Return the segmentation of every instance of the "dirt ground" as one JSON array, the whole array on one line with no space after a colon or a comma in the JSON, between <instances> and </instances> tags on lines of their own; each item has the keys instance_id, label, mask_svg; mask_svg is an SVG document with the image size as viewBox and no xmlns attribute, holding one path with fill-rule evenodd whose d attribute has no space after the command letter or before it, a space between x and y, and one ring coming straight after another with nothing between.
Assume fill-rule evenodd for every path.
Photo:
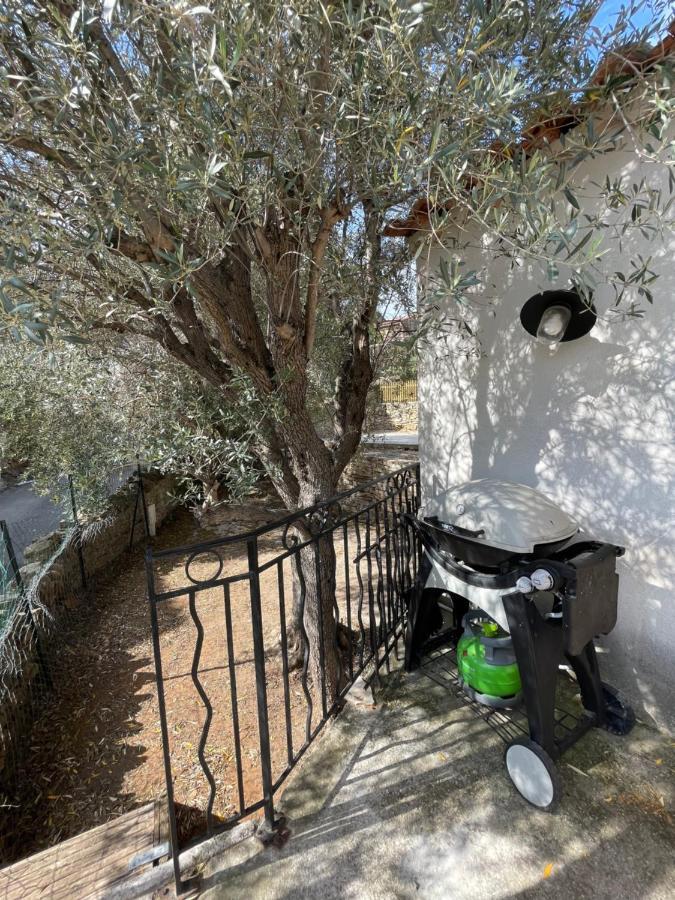
<instances>
[{"instance_id":1,"label":"dirt ground","mask_svg":"<svg viewBox=\"0 0 675 900\"><path fill-rule=\"evenodd\" d=\"M20 859L164 795L165 782L144 559L140 550L126 556L114 572L96 585L87 615L65 639L57 681L57 691L33 731L28 761L17 783L17 806L12 813L10 859ZM259 747L249 588L247 581L234 581L228 589L194 590L195 623L190 614L188 593L157 605L175 798L182 841L203 830L210 787L198 758L207 712L191 674L193 669L212 706L212 718L203 753L215 781L214 823L226 820L239 812L242 799L237 777L230 668L235 671L244 809L261 798ZM260 576L273 776L278 779L288 762L288 753L282 665L280 651L279 582L284 583L287 621L291 606L291 574L288 560L280 568L276 563ZM280 512L263 499L239 508L227 507L199 525L191 514L181 509L162 529L154 544L157 550L239 533L279 517ZM305 739L307 705L299 670L289 678L293 753L298 751ZM190 583L185 570L186 555L156 561L156 591L182 590ZM237 543L223 553L223 576L235 576L247 571L246 547ZM260 545L260 563L277 557L284 548L276 532ZM216 560L202 556L189 566L189 575L196 580L209 578ZM232 659L228 653L225 608L229 598L232 627ZM338 585L344 610L344 579L338 563ZM200 628L204 631L200 657L194 658ZM351 584L353 619L358 585ZM313 691L313 701L320 714L320 699ZM319 721L315 710L312 727Z\"/></svg>"}]
</instances>

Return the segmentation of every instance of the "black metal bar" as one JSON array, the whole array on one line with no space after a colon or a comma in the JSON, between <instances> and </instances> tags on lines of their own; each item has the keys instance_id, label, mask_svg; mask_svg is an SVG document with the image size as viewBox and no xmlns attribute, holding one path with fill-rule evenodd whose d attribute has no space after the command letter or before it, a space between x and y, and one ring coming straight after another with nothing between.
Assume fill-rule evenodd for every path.
<instances>
[{"instance_id":1,"label":"black metal bar","mask_svg":"<svg viewBox=\"0 0 675 900\"><path fill-rule=\"evenodd\" d=\"M34 635L37 658L41 674L47 687L51 688L53 683L45 654L43 650L40 634L20 570L8 526L5 520L0 520L0 532L6 548L10 567L11 568L20 602L26 614Z\"/></svg>"},{"instance_id":2,"label":"black metal bar","mask_svg":"<svg viewBox=\"0 0 675 900\"><path fill-rule=\"evenodd\" d=\"M75 494L72 475L68 475L68 481L71 504L74 524L76 531L76 544L77 548L82 587L86 589L86 573L81 539L82 533L79 522Z\"/></svg>"},{"instance_id":3,"label":"black metal bar","mask_svg":"<svg viewBox=\"0 0 675 900\"><path fill-rule=\"evenodd\" d=\"M144 518L145 531L146 539L150 537L150 533L149 520L145 494L141 464L138 458L137 465L137 473L139 489Z\"/></svg>"},{"instance_id":4,"label":"black metal bar","mask_svg":"<svg viewBox=\"0 0 675 900\"><path fill-rule=\"evenodd\" d=\"M380 540L380 525L379 504L375 508L375 526L377 538L374 551L377 567L377 578L376 599L378 611L378 647L377 654L379 658L379 648L386 636L388 630L384 605L384 587ZM388 675L390 671L389 657L385 657L385 664Z\"/></svg>"},{"instance_id":5,"label":"black metal bar","mask_svg":"<svg viewBox=\"0 0 675 900\"><path fill-rule=\"evenodd\" d=\"M284 578L283 561L279 561L277 570L278 574L278 587L280 622L280 632L282 663L282 671L284 691L285 722L286 728L287 756L289 766L293 766L293 749L292 726L288 657Z\"/></svg>"},{"instance_id":6,"label":"black metal bar","mask_svg":"<svg viewBox=\"0 0 675 900\"><path fill-rule=\"evenodd\" d=\"M375 601L373 587L372 556L371 552L371 532L370 511L367 509L365 519L365 538L366 546L369 551L366 557L367 578L368 608L371 658L375 660L375 678L379 684L379 662L378 662L375 613Z\"/></svg>"},{"instance_id":7,"label":"black metal bar","mask_svg":"<svg viewBox=\"0 0 675 900\"><path fill-rule=\"evenodd\" d=\"M145 557L148 588L148 597L150 605L151 628L152 636L161 731L166 790L169 820L171 854L176 892L178 894L184 893L188 888L181 878L175 804L174 799L169 739L162 666L159 630L156 605L154 597L155 590L152 552L148 550Z\"/></svg>"},{"instance_id":8,"label":"black metal bar","mask_svg":"<svg viewBox=\"0 0 675 900\"><path fill-rule=\"evenodd\" d=\"M406 524L405 520L402 520L402 525L404 532L406 544L405 563L405 569L404 590L409 589L413 582L410 565L412 552L412 543L410 537L410 531ZM410 500L407 481L404 475L404 484L402 502L405 506L405 511L408 515L412 515L412 506Z\"/></svg>"},{"instance_id":9,"label":"black metal bar","mask_svg":"<svg viewBox=\"0 0 675 900\"><path fill-rule=\"evenodd\" d=\"M359 515L357 514L354 520L357 549L356 560L355 558L357 579L359 590L359 598L357 606L357 618L359 625L360 634L359 641L359 665L362 670L364 664L365 644L365 629L363 621L363 613L364 591L363 578L361 572L361 535L359 521Z\"/></svg>"},{"instance_id":10,"label":"black metal bar","mask_svg":"<svg viewBox=\"0 0 675 900\"><path fill-rule=\"evenodd\" d=\"M319 541L317 541L314 548L316 590L316 596L319 630L319 659L321 686L321 700L323 717L326 718L328 714L327 704L326 687L325 650L324 620L323 599L321 587L321 574Z\"/></svg>"},{"instance_id":11,"label":"black metal bar","mask_svg":"<svg viewBox=\"0 0 675 900\"><path fill-rule=\"evenodd\" d=\"M299 619L301 634L303 645L303 664L302 669L301 682L306 701L307 709L305 728L306 741L310 740L313 711L313 701L308 685L309 649L309 639L304 622L304 618L306 597L306 588L304 576L300 562L299 550L293 559L296 576L298 580L300 593L299 602Z\"/></svg>"},{"instance_id":12,"label":"black metal bar","mask_svg":"<svg viewBox=\"0 0 675 900\"><path fill-rule=\"evenodd\" d=\"M150 535L149 520L143 481L140 459L137 459L137 470L136 474L137 480L137 488L130 536L129 541L129 550L133 545L133 541L138 512L139 503L142 505L145 531L146 540Z\"/></svg>"},{"instance_id":13,"label":"black metal bar","mask_svg":"<svg viewBox=\"0 0 675 900\"><path fill-rule=\"evenodd\" d=\"M198 746L198 756L201 767L209 785L209 795L206 812L207 818L207 832L210 836L213 832L213 821L212 814L216 791L216 783L205 756L205 749L213 716L213 708L199 677L199 666L204 636L204 628L196 609L196 590L189 590L188 595L190 616L197 631L197 638L195 645L191 670L191 678L206 710L206 714Z\"/></svg>"},{"instance_id":14,"label":"black metal bar","mask_svg":"<svg viewBox=\"0 0 675 900\"><path fill-rule=\"evenodd\" d=\"M230 592L228 583L223 587L224 595L224 603L229 676L230 686L230 695L232 711L233 740L234 744L239 806L240 814L244 815L245 801L239 726L238 703L232 622Z\"/></svg>"},{"instance_id":15,"label":"black metal bar","mask_svg":"<svg viewBox=\"0 0 675 900\"><path fill-rule=\"evenodd\" d=\"M137 489L136 494L134 508L131 525L128 548L131 550L133 546L133 541L135 533L135 529L140 499L140 493Z\"/></svg>"},{"instance_id":16,"label":"black metal bar","mask_svg":"<svg viewBox=\"0 0 675 900\"><path fill-rule=\"evenodd\" d=\"M391 507L393 527L392 538L394 557L393 577L399 611L400 611L403 601L403 594L400 567L400 517L395 506L395 497L391 496Z\"/></svg>"},{"instance_id":17,"label":"black metal bar","mask_svg":"<svg viewBox=\"0 0 675 900\"><path fill-rule=\"evenodd\" d=\"M349 644L349 673L350 681L353 682L354 678L353 656L351 638L352 631L351 610L351 593L350 582L349 559L349 546L348 525L344 522L343 529L343 554L344 566L345 588L346 620Z\"/></svg>"},{"instance_id":18,"label":"black metal bar","mask_svg":"<svg viewBox=\"0 0 675 900\"><path fill-rule=\"evenodd\" d=\"M391 534L386 497L383 503L383 513L385 548L386 586L387 632L393 630L396 620L396 612L394 606L394 586L392 582L391 547Z\"/></svg>"},{"instance_id":19,"label":"black metal bar","mask_svg":"<svg viewBox=\"0 0 675 900\"><path fill-rule=\"evenodd\" d=\"M336 662L336 674L335 695L332 700L331 707L331 711L333 710L337 701L337 696L344 681L344 669L339 642L340 614L337 597L337 555L334 551L333 580L334 578L333 599L333 608L334 626L332 630L333 636L333 646ZM333 552L334 550L334 541L332 533L329 538L333 543Z\"/></svg>"},{"instance_id":20,"label":"black metal bar","mask_svg":"<svg viewBox=\"0 0 675 900\"><path fill-rule=\"evenodd\" d=\"M265 823L269 831L274 829L274 813L271 760L264 650L264 641L261 602L260 583L258 569L258 552L257 537L247 540L248 564L249 568L252 627L256 678L256 690L262 783L263 788Z\"/></svg>"}]
</instances>

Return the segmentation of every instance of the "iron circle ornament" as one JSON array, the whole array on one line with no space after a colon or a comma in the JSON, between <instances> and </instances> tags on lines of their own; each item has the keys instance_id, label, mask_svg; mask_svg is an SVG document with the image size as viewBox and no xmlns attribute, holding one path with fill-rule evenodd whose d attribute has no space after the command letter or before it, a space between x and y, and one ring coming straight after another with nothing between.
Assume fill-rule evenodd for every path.
<instances>
[{"instance_id":1,"label":"iron circle ornament","mask_svg":"<svg viewBox=\"0 0 675 900\"><path fill-rule=\"evenodd\" d=\"M195 551L190 555L185 564L185 572L187 577L193 584L200 585L209 583L218 579L222 572L224 564L222 557L218 551L214 549L201 549ZM190 570L192 565L197 561L200 563L210 558L215 561L216 566L213 574L206 578L198 578L193 575Z\"/></svg>"}]
</instances>

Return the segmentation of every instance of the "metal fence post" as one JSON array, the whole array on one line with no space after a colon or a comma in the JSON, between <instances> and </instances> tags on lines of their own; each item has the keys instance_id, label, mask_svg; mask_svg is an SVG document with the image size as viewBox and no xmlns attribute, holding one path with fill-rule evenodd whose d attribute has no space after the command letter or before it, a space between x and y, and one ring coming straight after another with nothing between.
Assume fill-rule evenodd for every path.
<instances>
[{"instance_id":1,"label":"metal fence post","mask_svg":"<svg viewBox=\"0 0 675 900\"><path fill-rule=\"evenodd\" d=\"M146 540L150 535L148 513L144 489L140 459L137 458L137 489L129 540L129 549L132 549L139 504L140 501L143 511Z\"/></svg>"},{"instance_id":2,"label":"metal fence post","mask_svg":"<svg viewBox=\"0 0 675 900\"><path fill-rule=\"evenodd\" d=\"M25 588L7 524L4 520L0 520L0 533L6 548L9 562L15 582L18 594L27 616L35 637L38 661L42 675L48 687L52 687L52 681L40 640L40 636Z\"/></svg>"},{"instance_id":3,"label":"metal fence post","mask_svg":"<svg viewBox=\"0 0 675 900\"><path fill-rule=\"evenodd\" d=\"M143 511L145 531L146 539L150 536L149 522L148 513L145 494L140 459L137 459L137 474L139 486L139 492Z\"/></svg>"},{"instance_id":4,"label":"metal fence post","mask_svg":"<svg viewBox=\"0 0 675 900\"><path fill-rule=\"evenodd\" d=\"M260 587L257 538L253 536L247 543L254 653L256 680L256 690L261 762L261 769L264 805L265 825L268 832L272 832L275 826L274 815L272 774L265 668L263 630Z\"/></svg>"},{"instance_id":5,"label":"metal fence post","mask_svg":"<svg viewBox=\"0 0 675 900\"><path fill-rule=\"evenodd\" d=\"M148 597L150 608L151 628L159 713L162 744L169 823L172 865L173 865L176 894L179 895L188 889L189 882L183 882L180 871L179 850L175 804L174 799L168 725L165 697L158 618L156 604L152 550L148 548L146 552L145 563L148 588Z\"/></svg>"},{"instance_id":6,"label":"metal fence post","mask_svg":"<svg viewBox=\"0 0 675 900\"><path fill-rule=\"evenodd\" d=\"M83 552L81 540L82 531L79 523L72 475L68 475L68 481L73 519L76 530L76 541L81 579L82 587L86 589L86 575Z\"/></svg>"}]
</instances>

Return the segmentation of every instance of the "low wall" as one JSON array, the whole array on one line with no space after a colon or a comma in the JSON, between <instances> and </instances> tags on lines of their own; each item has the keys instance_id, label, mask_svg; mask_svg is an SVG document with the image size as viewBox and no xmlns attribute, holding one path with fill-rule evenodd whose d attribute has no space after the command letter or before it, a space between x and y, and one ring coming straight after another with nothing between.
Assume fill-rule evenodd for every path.
<instances>
[{"instance_id":1,"label":"low wall","mask_svg":"<svg viewBox=\"0 0 675 900\"><path fill-rule=\"evenodd\" d=\"M135 510L136 516L133 540L134 546L145 541L145 528L143 511L139 500L137 508L135 487L126 487L111 498L106 516L83 526L80 543L86 576L88 581L118 559L128 548ZM81 580L79 555L77 543L73 542L51 567L49 572L40 581L39 600L45 604L53 595L58 601L66 599L69 594L80 594ZM160 476L144 472L143 479L146 505L155 507L156 528L160 526L177 505L174 495L176 487L174 476ZM61 543L62 534L56 532L40 539L26 548L24 555L26 563L21 570L25 584L29 583Z\"/></svg>"},{"instance_id":2,"label":"low wall","mask_svg":"<svg viewBox=\"0 0 675 900\"><path fill-rule=\"evenodd\" d=\"M418 402L398 402L376 403L369 408L364 431L372 433L391 431L416 432L418 425Z\"/></svg>"},{"instance_id":3,"label":"low wall","mask_svg":"<svg viewBox=\"0 0 675 900\"><path fill-rule=\"evenodd\" d=\"M58 663L64 632L79 607L84 607L87 595L95 585L97 575L109 570L128 550L136 502L136 490L128 485L111 498L107 516L82 526L80 542L86 577L86 591L83 587L77 535L64 532L54 532L37 540L25 550L25 563L21 570L26 596L13 613L4 634L0 638L0 792L10 789L12 775L20 761L32 723L51 680L60 667ZM176 484L173 477L144 474L143 479L147 506L155 505L156 528L168 517L178 504L174 496ZM133 545L143 544L146 540L142 507L140 502L137 509Z\"/></svg>"}]
</instances>

